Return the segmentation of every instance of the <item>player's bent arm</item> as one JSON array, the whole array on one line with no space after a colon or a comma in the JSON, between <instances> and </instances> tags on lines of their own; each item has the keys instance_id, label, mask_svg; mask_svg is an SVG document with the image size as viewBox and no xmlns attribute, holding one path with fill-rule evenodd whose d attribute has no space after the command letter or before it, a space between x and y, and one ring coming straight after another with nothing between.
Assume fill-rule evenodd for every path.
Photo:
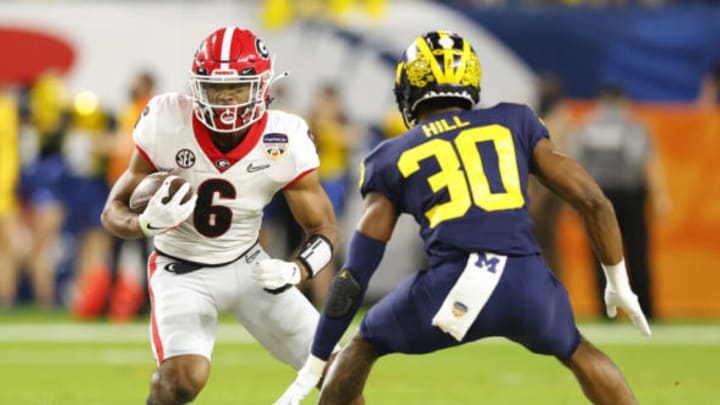
<instances>
[{"instance_id":1,"label":"player's bent arm","mask_svg":"<svg viewBox=\"0 0 720 405\"><path fill-rule=\"evenodd\" d=\"M306 244L295 261L302 270L303 274L302 280L312 277L318 273L329 263L338 240L338 227L332 205L327 195L321 185L317 171L311 171L291 186L284 190L284 195L291 211L298 224L303 228L309 238Z\"/></svg>"},{"instance_id":2,"label":"player's bent arm","mask_svg":"<svg viewBox=\"0 0 720 405\"><path fill-rule=\"evenodd\" d=\"M355 230L369 237L386 243L391 237L395 227L399 214L395 206L385 195L375 192L370 192L365 199L365 205L363 214Z\"/></svg>"},{"instance_id":3,"label":"player's bent arm","mask_svg":"<svg viewBox=\"0 0 720 405\"><path fill-rule=\"evenodd\" d=\"M398 212L393 203L382 194L375 192L371 192L366 196L364 212L350 244L345 265L334 279L320 317L316 330L311 350L312 355L321 360L327 360L359 309L371 278L378 266L384 254L386 243L390 238L397 222Z\"/></svg>"},{"instance_id":4,"label":"player's bent arm","mask_svg":"<svg viewBox=\"0 0 720 405\"><path fill-rule=\"evenodd\" d=\"M621 234L612 204L605 196L598 185L577 161L553 150L552 142L544 138L536 145L532 159L533 171L543 183L575 207L583 219L588 234L595 250L601 261L607 282L604 295L604 299L608 316L613 317L617 315L617 307L622 308L629 316L636 328L645 336L651 336L651 331L637 299L630 286L623 258Z\"/></svg>"},{"instance_id":5,"label":"player's bent arm","mask_svg":"<svg viewBox=\"0 0 720 405\"><path fill-rule=\"evenodd\" d=\"M155 168L144 159L136 149L132 156L128 167L115 183L110 192L101 216L102 223L105 229L115 236L125 239L136 239L145 237L138 221L138 215L129 210L129 200L132 193L135 188L142 180L147 175L154 172Z\"/></svg>"},{"instance_id":6,"label":"player's bent arm","mask_svg":"<svg viewBox=\"0 0 720 405\"><path fill-rule=\"evenodd\" d=\"M551 142L543 138L535 147L532 158L533 172L542 183L559 195L576 209L582 218L594 249L602 263L612 265L619 263L623 257L621 234L612 204L606 197L599 186L578 162L559 152L555 151Z\"/></svg>"}]
</instances>

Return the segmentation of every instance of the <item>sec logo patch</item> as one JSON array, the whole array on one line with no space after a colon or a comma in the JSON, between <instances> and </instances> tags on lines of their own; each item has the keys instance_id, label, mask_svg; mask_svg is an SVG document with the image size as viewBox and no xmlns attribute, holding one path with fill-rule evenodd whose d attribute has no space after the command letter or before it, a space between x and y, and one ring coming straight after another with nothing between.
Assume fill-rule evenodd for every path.
<instances>
[{"instance_id":1,"label":"sec logo patch","mask_svg":"<svg viewBox=\"0 0 720 405\"><path fill-rule=\"evenodd\" d=\"M177 152L176 157L176 162L179 167L186 169L192 167L194 164L196 159L194 154L191 150L187 149L182 149Z\"/></svg>"},{"instance_id":2,"label":"sec logo patch","mask_svg":"<svg viewBox=\"0 0 720 405\"><path fill-rule=\"evenodd\" d=\"M264 135L262 139L265 153L272 159L278 159L284 155L287 151L289 146L288 137L286 134L278 133L270 133Z\"/></svg>"}]
</instances>

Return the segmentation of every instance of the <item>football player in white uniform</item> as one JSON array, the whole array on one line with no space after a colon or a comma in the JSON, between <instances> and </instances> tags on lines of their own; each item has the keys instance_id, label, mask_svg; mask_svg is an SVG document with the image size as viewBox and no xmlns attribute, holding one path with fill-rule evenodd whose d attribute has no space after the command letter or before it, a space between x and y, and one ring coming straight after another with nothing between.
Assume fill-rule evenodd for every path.
<instances>
[{"instance_id":1,"label":"football player in white uniform","mask_svg":"<svg viewBox=\"0 0 720 405\"><path fill-rule=\"evenodd\" d=\"M229 311L276 358L299 370L308 354L318 316L316 310L293 285L319 273L330 261L338 230L331 203L320 185L317 172L319 160L305 121L297 116L267 109L273 73L271 56L262 41L251 32L233 26L216 30L200 46L194 57L190 79L191 96L175 93L159 95L151 100L139 119L133 135L137 148L127 169L112 189L102 216L104 226L112 233L123 238L154 237L155 249L148 262L150 296L152 301L151 342L158 366L151 379L151 389L147 405L183 404L193 400L207 382L219 311ZM263 208L280 189L284 194L295 217L309 235L306 245L293 262L269 258L257 243ZM167 170L173 171L139 215L129 211L129 199L135 187L147 174ZM173 176L178 176L188 181L195 193L186 203L181 201L190 187L185 184L165 203Z\"/></svg>"}]
</instances>

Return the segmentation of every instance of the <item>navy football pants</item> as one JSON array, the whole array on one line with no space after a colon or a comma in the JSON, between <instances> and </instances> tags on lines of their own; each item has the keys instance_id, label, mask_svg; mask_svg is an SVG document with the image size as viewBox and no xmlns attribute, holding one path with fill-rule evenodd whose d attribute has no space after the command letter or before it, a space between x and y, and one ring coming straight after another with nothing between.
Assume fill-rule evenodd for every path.
<instances>
[{"instance_id":1,"label":"navy football pants","mask_svg":"<svg viewBox=\"0 0 720 405\"><path fill-rule=\"evenodd\" d=\"M491 336L504 337L519 343L535 353L553 355L565 360L571 356L579 344L580 336L575 324L566 289L550 272L539 255L508 257L504 272L496 288L461 343L430 323L466 265L465 260L446 261L429 270L415 273L401 282L398 287L371 308L361 323L360 332L364 339L373 345L380 355L395 353L422 354Z\"/></svg>"}]
</instances>

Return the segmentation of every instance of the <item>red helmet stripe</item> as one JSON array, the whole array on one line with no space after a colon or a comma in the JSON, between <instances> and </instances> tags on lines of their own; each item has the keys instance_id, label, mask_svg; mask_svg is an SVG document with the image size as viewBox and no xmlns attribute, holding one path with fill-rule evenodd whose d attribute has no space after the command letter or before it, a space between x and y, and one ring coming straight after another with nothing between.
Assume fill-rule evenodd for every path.
<instances>
[{"instance_id":1,"label":"red helmet stripe","mask_svg":"<svg viewBox=\"0 0 720 405\"><path fill-rule=\"evenodd\" d=\"M224 31L224 35L222 40L221 57L221 62L220 69L225 70L229 69L229 63L234 31L237 29L233 26L231 27L227 27Z\"/></svg>"}]
</instances>

